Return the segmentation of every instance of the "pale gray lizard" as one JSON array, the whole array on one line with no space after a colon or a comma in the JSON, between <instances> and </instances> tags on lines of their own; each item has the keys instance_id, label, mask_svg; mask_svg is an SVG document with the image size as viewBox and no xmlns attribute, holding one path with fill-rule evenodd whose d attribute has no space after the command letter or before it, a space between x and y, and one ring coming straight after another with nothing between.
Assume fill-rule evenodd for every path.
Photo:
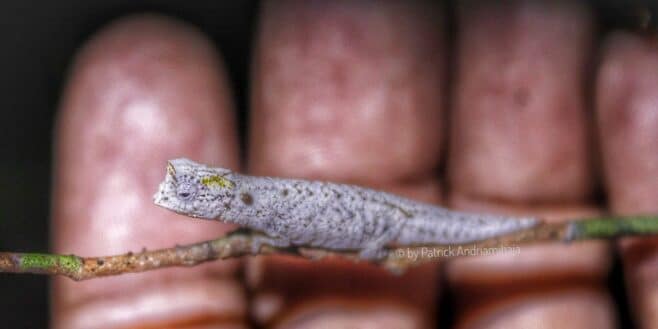
<instances>
[{"instance_id":1,"label":"pale gray lizard","mask_svg":"<svg viewBox=\"0 0 658 329\"><path fill-rule=\"evenodd\" d=\"M221 168L213 168L183 158L168 161L166 177L153 199L156 204L181 214L197 218L214 219L236 224L265 234L254 246L256 253L262 243L279 247L302 246L341 251L358 251L362 259L377 259L386 256L386 247L414 245L443 244L459 244L478 241L535 226L539 223L538 219L529 217L517 218L503 216L458 212L371 189L350 185L308 180L249 176Z\"/></svg>"}]
</instances>

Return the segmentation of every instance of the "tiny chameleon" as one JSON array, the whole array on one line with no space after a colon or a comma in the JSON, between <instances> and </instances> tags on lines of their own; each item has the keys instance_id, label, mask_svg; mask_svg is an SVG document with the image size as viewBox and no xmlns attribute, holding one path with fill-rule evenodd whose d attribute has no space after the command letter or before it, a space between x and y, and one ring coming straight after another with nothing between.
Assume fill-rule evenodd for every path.
<instances>
[{"instance_id":1,"label":"tiny chameleon","mask_svg":"<svg viewBox=\"0 0 658 329\"><path fill-rule=\"evenodd\" d=\"M254 242L253 252L257 253L261 245L266 244L277 247L315 247L337 251L356 251L361 259L374 260L386 258L388 247L435 244L458 244L481 241L492 237L533 227L541 221L536 217L515 217L459 212L405 198L389 193L352 185L306 180L243 175L224 168L214 168L183 158L168 161L165 179L154 196L155 204L180 214L196 218L211 219L235 224L262 233Z\"/></svg>"}]
</instances>

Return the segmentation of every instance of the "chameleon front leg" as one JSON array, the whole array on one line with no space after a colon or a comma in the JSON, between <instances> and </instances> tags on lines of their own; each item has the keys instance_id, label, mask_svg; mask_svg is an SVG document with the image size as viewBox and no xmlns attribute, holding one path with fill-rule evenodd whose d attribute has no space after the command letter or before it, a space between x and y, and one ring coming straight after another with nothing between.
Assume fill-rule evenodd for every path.
<instances>
[{"instance_id":1,"label":"chameleon front leg","mask_svg":"<svg viewBox=\"0 0 658 329\"><path fill-rule=\"evenodd\" d=\"M251 251L253 255L259 254L260 250L263 245L268 245L273 247L282 248L287 248L291 246L290 240L280 237L274 237L263 234L256 234L252 236L251 243L252 243L251 247Z\"/></svg>"},{"instance_id":2,"label":"chameleon front leg","mask_svg":"<svg viewBox=\"0 0 658 329\"><path fill-rule=\"evenodd\" d=\"M241 227L229 233L228 235L239 234L237 235L248 234L251 238L251 253L254 255L260 254L260 250L263 245L268 245L273 247L282 248L287 248L291 246L290 241L281 237L273 237L258 231L253 230L248 228Z\"/></svg>"}]
</instances>

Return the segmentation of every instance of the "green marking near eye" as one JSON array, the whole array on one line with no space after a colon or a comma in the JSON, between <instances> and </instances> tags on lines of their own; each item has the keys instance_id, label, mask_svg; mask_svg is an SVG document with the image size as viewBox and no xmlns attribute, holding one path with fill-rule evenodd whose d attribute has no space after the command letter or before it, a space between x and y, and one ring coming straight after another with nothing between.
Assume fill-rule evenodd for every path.
<instances>
[{"instance_id":1,"label":"green marking near eye","mask_svg":"<svg viewBox=\"0 0 658 329\"><path fill-rule=\"evenodd\" d=\"M231 181L221 176L217 175L213 175L209 176L206 176L202 178L201 179L201 183L206 186L209 187L235 188L235 184Z\"/></svg>"}]
</instances>

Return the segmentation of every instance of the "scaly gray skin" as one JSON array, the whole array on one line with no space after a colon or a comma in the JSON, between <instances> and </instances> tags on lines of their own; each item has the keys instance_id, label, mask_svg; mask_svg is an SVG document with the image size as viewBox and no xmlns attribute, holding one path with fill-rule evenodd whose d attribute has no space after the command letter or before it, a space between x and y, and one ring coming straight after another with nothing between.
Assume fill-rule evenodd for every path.
<instances>
[{"instance_id":1,"label":"scaly gray skin","mask_svg":"<svg viewBox=\"0 0 658 329\"><path fill-rule=\"evenodd\" d=\"M169 161L166 176L154 198L154 202L158 205L181 214L197 218L222 220L264 233L265 237L256 243L254 253L264 243L280 247L295 246L316 247L333 250L355 250L360 252L360 257L366 259L377 259L386 256L385 247L430 244L459 244L478 241L532 227L540 221L535 218L519 218L458 212L400 197L392 194L356 186L326 182L241 175L224 168L213 168L182 158Z\"/></svg>"}]
</instances>

